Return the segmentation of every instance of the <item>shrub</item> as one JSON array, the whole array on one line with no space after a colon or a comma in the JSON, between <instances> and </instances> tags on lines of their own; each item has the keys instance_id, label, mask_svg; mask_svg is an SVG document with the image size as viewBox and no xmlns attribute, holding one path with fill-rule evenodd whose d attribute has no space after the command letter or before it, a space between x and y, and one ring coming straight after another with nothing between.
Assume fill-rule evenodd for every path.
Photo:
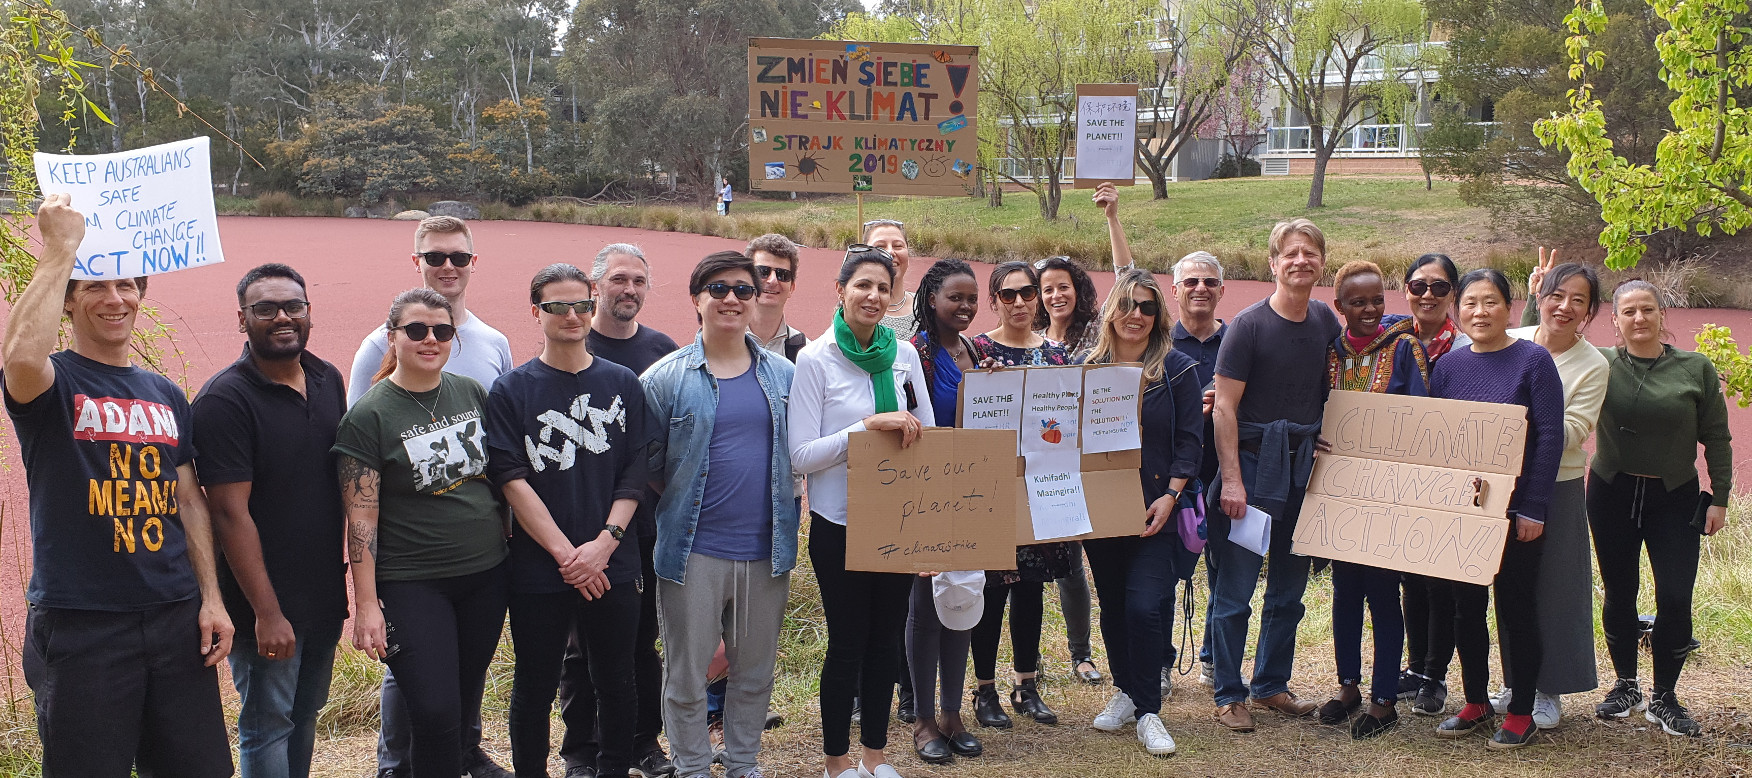
<instances>
[{"instance_id":1,"label":"shrub","mask_svg":"<svg viewBox=\"0 0 1752 778\"><path fill-rule=\"evenodd\" d=\"M296 200L291 194L284 192L268 192L256 198L254 205L254 215L268 217L280 217L298 215L298 204Z\"/></svg>"}]
</instances>

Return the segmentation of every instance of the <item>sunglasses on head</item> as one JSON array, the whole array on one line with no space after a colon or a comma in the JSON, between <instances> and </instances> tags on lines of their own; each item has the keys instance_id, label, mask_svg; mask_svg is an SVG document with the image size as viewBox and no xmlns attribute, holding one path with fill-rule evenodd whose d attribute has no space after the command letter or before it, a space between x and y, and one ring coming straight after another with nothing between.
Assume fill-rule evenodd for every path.
<instances>
[{"instance_id":1,"label":"sunglasses on head","mask_svg":"<svg viewBox=\"0 0 1752 778\"><path fill-rule=\"evenodd\" d=\"M758 293L758 289L752 285L742 284L733 285L722 282L715 282L704 285L703 290L714 299L722 300L734 292L737 299L745 301L751 299Z\"/></svg>"},{"instance_id":2,"label":"sunglasses on head","mask_svg":"<svg viewBox=\"0 0 1752 778\"><path fill-rule=\"evenodd\" d=\"M591 299L576 301L547 301L539 303L539 307L542 311L552 315L563 316L569 311L582 315L592 314L596 308L596 301Z\"/></svg>"},{"instance_id":3,"label":"sunglasses on head","mask_svg":"<svg viewBox=\"0 0 1752 778\"><path fill-rule=\"evenodd\" d=\"M265 301L246 306L255 319L269 321L276 319L280 311L284 310L287 316L292 319L304 319L308 314L309 302L297 299L277 302L273 301Z\"/></svg>"},{"instance_id":4,"label":"sunglasses on head","mask_svg":"<svg viewBox=\"0 0 1752 778\"><path fill-rule=\"evenodd\" d=\"M864 222L863 228L867 231L874 227L885 226L890 226L904 229L904 223L898 220L886 219L875 219Z\"/></svg>"},{"instance_id":5,"label":"sunglasses on head","mask_svg":"<svg viewBox=\"0 0 1752 778\"><path fill-rule=\"evenodd\" d=\"M998 299L1007 304L1016 302L1019 296L1023 301L1032 301L1036 299L1040 291L1038 285L1031 284L1019 288L1001 289L997 292Z\"/></svg>"},{"instance_id":6,"label":"sunglasses on head","mask_svg":"<svg viewBox=\"0 0 1752 778\"><path fill-rule=\"evenodd\" d=\"M1123 313L1128 314L1134 310L1141 312L1144 316L1154 319L1159 315L1162 308L1158 300L1137 300L1129 298L1121 298Z\"/></svg>"},{"instance_id":7,"label":"sunglasses on head","mask_svg":"<svg viewBox=\"0 0 1752 778\"><path fill-rule=\"evenodd\" d=\"M776 276L779 283L789 283L793 281L795 277L794 271L788 269L761 265L756 265L754 269L760 281L764 281L771 277Z\"/></svg>"},{"instance_id":8,"label":"sunglasses on head","mask_svg":"<svg viewBox=\"0 0 1752 778\"><path fill-rule=\"evenodd\" d=\"M476 255L474 253L461 251L453 252L428 251L419 253L424 262L431 267L442 267L446 261L459 268L469 266L473 261Z\"/></svg>"},{"instance_id":9,"label":"sunglasses on head","mask_svg":"<svg viewBox=\"0 0 1752 778\"><path fill-rule=\"evenodd\" d=\"M1223 283L1221 279L1214 277L1189 277L1180 280L1178 283L1187 289L1194 289L1201 285L1212 289L1220 287Z\"/></svg>"},{"instance_id":10,"label":"sunglasses on head","mask_svg":"<svg viewBox=\"0 0 1752 778\"><path fill-rule=\"evenodd\" d=\"M401 330L409 338L415 341L424 341L429 333L440 342L448 342L456 336L456 329L454 325L446 323L434 325L429 325L419 322L413 322L396 327L390 329Z\"/></svg>"},{"instance_id":11,"label":"sunglasses on head","mask_svg":"<svg viewBox=\"0 0 1752 778\"><path fill-rule=\"evenodd\" d=\"M878 253L892 261L893 255L885 249L868 244L860 243L849 244L846 253L846 258L869 253Z\"/></svg>"},{"instance_id":12,"label":"sunglasses on head","mask_svg":"<svg viewBox=\"0 0 1752 778\"><path fill-rule=\"evenodd\" d=\"M1407 290L1414 296L1422 296L1427 292L1432 293L1437 297L1446 297L1452 292L1453 286L1450 282L1441 280L1429 282L1420 279L1409 282L1406 286Z\"/></svg>"}]
</instances>

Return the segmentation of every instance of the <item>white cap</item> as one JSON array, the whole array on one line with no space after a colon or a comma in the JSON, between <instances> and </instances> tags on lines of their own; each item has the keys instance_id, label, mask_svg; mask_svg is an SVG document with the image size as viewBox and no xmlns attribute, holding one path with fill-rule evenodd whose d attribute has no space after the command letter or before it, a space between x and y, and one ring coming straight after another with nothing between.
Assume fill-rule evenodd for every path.
<instances>
[{"instance_id":1,"label":"white cap","mask_svg":"<svg viewBox=\"0 0 1752 778\"><path fill-rule=\"evenodd\" d=\"M938 617L945 628L957 631L971 630L983 617L985 571L953 571L937 574L933 580L933 599Z\"/></svg>"}]
</instances>

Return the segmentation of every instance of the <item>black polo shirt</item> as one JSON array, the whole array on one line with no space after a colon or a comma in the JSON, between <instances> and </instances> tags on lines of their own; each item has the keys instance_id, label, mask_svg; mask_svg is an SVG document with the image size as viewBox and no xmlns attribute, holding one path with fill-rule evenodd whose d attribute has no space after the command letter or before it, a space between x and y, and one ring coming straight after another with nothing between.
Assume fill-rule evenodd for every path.
<instances>
[{"instance_id":1,"label":"black polo shirt","mask_svg":"<svg viewBox=\"0 0 1752 778\"><path fill-rule=\"evenodd\" d=\"M348 614L345 580L344 517L334 458L330 453L346 404L343 377L333 365L307 352L301 356L307 396L267 378L256 366L246 346L242 357L207 381L193 403L197 471L203 486L251 481L249 509L259 535L265 566L285 618L295 625L344 620ZM230 616L240 630L253 630L255 614L221 554L218 566L220 587Z\"/></svg>"},{"instance_id":2,"label":"black polo shirt","mask_svg":"<svg viewBox=\"0 0 1752 778\"><path fill-rule=\"evenodd\" d=\"M1195 368L1202 394L1203 388L1211 386L1214 380L1218 352L1227 330L1227 324L1219 319L1219 327L1208 339L1201 341L1189 333L1182 324L1177 322L1172 329L1173 348L1191 357L1198 363ZM1208 414L1205 418L1205 430L1203 460L1199 476L1207 486L1212 483L1218 468L1218 460L1214 436L1214 423Z\"/></svg>"}]
</instances>

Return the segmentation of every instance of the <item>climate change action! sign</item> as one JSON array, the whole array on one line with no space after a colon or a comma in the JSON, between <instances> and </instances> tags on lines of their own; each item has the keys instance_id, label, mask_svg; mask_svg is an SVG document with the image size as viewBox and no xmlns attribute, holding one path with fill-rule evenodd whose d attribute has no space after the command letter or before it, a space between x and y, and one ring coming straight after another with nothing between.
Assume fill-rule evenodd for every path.
<instances>
[{"instance_id":1,"label":"climate change action! sign","mask_svg":"<svg viewBox=\"0 0 1752 778\"><path fill-rule=\"evenodd\" d=\"M971 191L978 146L976 118L978 76L977 47L787 39L753 38L748 49L750 184L756 190L961 196Z\"/></svg>"},{"instance_id":2,"label":"climate change action! sign","mask_svg":"<svg viewBox=\"0 0 1752 778\"><path fill-rule=\"evenodd\" d=\"M73 278L91 280L125 278L159 274L223 262L216 217L207 136L124 152L96 155L35 154L35 172L44 194L71 194L73 207L86 215L86 232L76 260Z\"/></svg>"}]
</instances>

